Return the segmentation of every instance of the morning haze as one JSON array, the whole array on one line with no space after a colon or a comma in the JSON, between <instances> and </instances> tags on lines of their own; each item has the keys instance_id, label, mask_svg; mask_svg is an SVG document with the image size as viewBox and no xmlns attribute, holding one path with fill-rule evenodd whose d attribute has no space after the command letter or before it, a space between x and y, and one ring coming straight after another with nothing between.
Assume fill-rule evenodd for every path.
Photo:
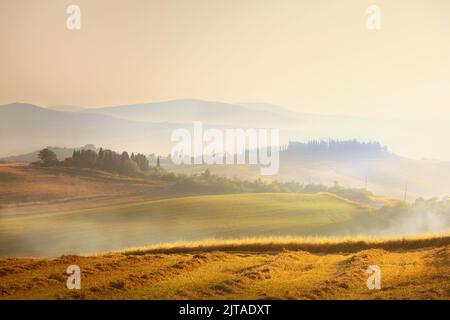
<instances>
[{"instance_id":1,"label":"morning haze","mask_svg":"<svg viewBox=\"0 0 450 320\"><path fill-rule=\"evenodd\" d=\"M422 1L378 1L382 14L382 29L376 32L366 29L366 9L373 1L289 1L210 1L141 1L81 0L76 3L81 9L82 22L81 30L71 31L66 28L66 9L73 1L34 1L0 2L0 66L2 71L0 105L17 101L47 106L68 105L92 107L192 98L229 102L257 101L284 105L295 111L346 115L392 117L450 117L450 94L448 78L450 67L449 19L450 3L444 0Z\"/></svg>"},{"instance_id":2,"label":"morning haze","mask_svg":"<svg viewBox=\"0 0 450 320\"><path fill-rule=\"evenodd\" d=\"M0 1L0 299L116 300L123 299L188 300L381 300L450 300L450 125L449 0L312 0L80 0ZM68 18L67 7L81 8L81 28ZM374 18L379 7L382 20Z\"/></svg>"}]
</instances>

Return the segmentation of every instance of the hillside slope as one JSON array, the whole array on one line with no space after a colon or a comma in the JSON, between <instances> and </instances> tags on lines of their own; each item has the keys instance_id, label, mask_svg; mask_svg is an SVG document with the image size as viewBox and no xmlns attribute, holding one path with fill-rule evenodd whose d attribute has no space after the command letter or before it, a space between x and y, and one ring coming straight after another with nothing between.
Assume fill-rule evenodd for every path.
<instances>
[{"instance_id":1,"label":"hillside slope","mask_svg":"<svg viewBox=\"0 0 450 320\"><path fill-rule=\"evenodd\" d=\"M254 236L291 235L329 235L353 225L357 219L371 214L370 209L329 194L300 195L294 194L259 193L257 194L243 194L198 196L156 200L82 210L73 210L62 213L55 212L50 214L23 217L15 216L2 218L0 226L0 256L10 255L21 256L56 256L61 254L99 252L115 250L122 248L186 240L201 240L207 238L230 238Z\"/></svg>"},{"instance_id":2,"label":"hillside slope","mask_svg":"<svg viewBox=\"0 0 450 320\"><path fill-rule=\"evenodd\" d=\"M48 109L28 104L15 103L13 104L0 106L0 158L41 149L47 146L70 147L91 144L118 150L157 152L161 150L170 150L170 133L180 125L147 123L136 121L130 121L105 115L80 112L65 112Z\"/></svg>"},{"instance_id":3,"label":"hillside slope","mask_svg":"<svg viewBox=\"0 0 450 320\"><path fill-rule=\"evenodd\" d=\"M20 103L0 106L0 163L4 157L25 153L22 157L10 158L5 161L34 159L33 155L26 154L50 146L65 148L90 144L120 152L125 150L129 152L168 154L174 145L170 138L174 129L183 128L191 130L193 120L203 120L205 130L212 127L221 130L232 127L280 128L280 144L307 139L354 139L379 141L399 154L409 154L446 159L448 121L441 120L427 125L417 121L399 120L361 119L303 114L284 110L271 106L262 108L196 100L178 100L168 102L84 110L80 112L63 112ZM406 181L408 183L408 201L421 197L445 196L450 194L450 164L444 161L424 160L415 160L390 154L386 157L354 157L338 159L323 156L310 161L304 157L297 158L281 154L280 169L277 175L269 178L285 181L294 180L298 182L332 184L335 180L348 187L359 188L363 187L367 178L370 190L376 193L403 199ZM260 178L259 165L241 171L238 165L218 167L224 175L233 176L242 174L251 179ZM192 172L198 168L190 166L184 169L177 166L174 170ZM423 135L424 128L436 128L436 133L426 130L431 136Z\"/></svg>"}]
</instances>

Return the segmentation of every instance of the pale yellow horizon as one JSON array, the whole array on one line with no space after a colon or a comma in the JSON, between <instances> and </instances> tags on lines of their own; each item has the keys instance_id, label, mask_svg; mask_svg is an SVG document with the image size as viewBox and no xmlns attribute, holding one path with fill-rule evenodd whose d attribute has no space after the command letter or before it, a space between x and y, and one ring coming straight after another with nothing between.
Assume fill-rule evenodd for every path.
<instances>
[{"instance_id":1,"label":"pale yellow horizon","mask_svg":"<svg viewBox=\"0 0 450 320\"><path fill-rule=\"evenodd\" d=\"M128 1L110 0L37 0L0 1L0 91L0 104L20 101L44 106L67 105L94 107L163 101L190 98L234 103L245 102L264 102L283 106L295 111L312 113L382 117L450 117L450 2L445 0L407 0L385 1L348 0L338 1L327 0L313 1L287 0L282 1L232 0L132 0ZM366 26L366 8L374 3L382 9L382 27L380 31L369 31ZM81 30L70 31L66 27L66 9L71 3L81 7Z\"/></svg>"}]
</instances>

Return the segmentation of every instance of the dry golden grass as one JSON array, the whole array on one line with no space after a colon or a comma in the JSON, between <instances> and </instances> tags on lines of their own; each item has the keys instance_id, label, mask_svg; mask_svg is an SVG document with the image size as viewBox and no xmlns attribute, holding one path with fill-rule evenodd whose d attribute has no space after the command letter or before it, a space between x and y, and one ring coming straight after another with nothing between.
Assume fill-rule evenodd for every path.
<instances>
[{"instance_id":1,"label":"dry golden grass","mask_svg":"<svg viewBox=\"0 0 450 320\"><path fill-rule=\"evenodd\" d=\"M352 246L350 240L338 241L331 239L317 239L308 243L304 241L296 246L292 239L254 239L186 244L173 246L158 246L90 256L64 256L51 260L7 258L0 261L0 299L7 299L450 299L450 237L443 235L428 238L373 240L354 241L357 246ZM69 290L65 288L67 265L78 264L82 270L81 290ZM368 290L366 283L368 266L374 264L381 268L381 290Z\"/></svg>"},{"instance_id":2,"label":"dry golden grass","mask_svg":"<svg viewBox=\"0 0 450 320\"><path fill-rule=\"evenodd\" d=\"M291 236L277 237L249 237L237 239L208 239L200 241L185 242L187 241L133 248L117 251L117 253L130 254L136 255L150 253L177 253L223 251L251 251L260 252L290 250L302 250L314 253L350 253L368 249L401 250L409 250L440 246L450 245L450 232L442 234L428 234L418 235L411 237L396 237L382 238L362 236L350 237L295 237Z\"/></svg>"}]
</instances>

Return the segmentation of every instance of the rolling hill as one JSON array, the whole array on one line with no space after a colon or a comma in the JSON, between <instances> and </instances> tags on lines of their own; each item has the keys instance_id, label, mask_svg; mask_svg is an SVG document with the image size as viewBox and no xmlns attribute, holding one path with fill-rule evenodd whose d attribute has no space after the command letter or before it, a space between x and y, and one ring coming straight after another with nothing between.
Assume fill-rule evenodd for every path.
<instances>
[{"instance_id":1,"label":"rolling hill","mask_svg":"<svg viewBox=\"0 0 450 320\"><path fill-rule=\"evenodd\" d=\"M5 157L29 152L41 149L48 146L67 147L82 146L88 144L92 144L118 150L141 151L148 153L160 150L170 151L170 133L179 126L166 124L149 123L125 120L105 115L79 112L65 112L48 109L28 104L17 104L0 106L0 155Z\"/></svg>"},{"instance_id":2,"label":"rolling hill","mask_svg":"<svg viewBox=\"0 0 450 320\"><path fill-rule=\"evenodd\" d=\"M291 235L331 235L342 229L346 222L353 226L359 217L370 214L371 209L330 194L301 195L297 194L260 194L251 194L197 196L155 200L81 210L73 210L28 216L15 216L2 218L0 226L0 256L12 254L22 256L55 256L65 253L84 253L115 250L122 248L186 240L199 240L207 238L230 238L254 236Z\"/></svg>"},{"instance_id":3,"label":"rolling hill","mask_svg":"<svg viewBox=\"0 0 450 320\"><path fill-rule=\"evenodd\" d=\"M5 138L0 144L0 157L30 151L31 147L24 151L25 146L33 145L32 150L48 145L71 146L93 143L97 145L106 144L111 148L125 149L125 141L139 152L143 152L151 146L145 142L145 138L153 141L153 152L168 152L170 141L170 131L181 126L190 128L194 120L200 120L207 126L221 127L264 128L280 128L282 144L290 140L305 141L312 139L359 139L365 141L379 141L388 146L397 153L407 157L437 159L450 159L446 137L450 134L448 126L448 119L422 119L396 118L390 119L311 114L291 111L274 105L259 103L248 103L236 104L190 99L152 103L94 108L61 107L51 108L42 108L28 104L18 103L0 106L0 132ZM65 139L64 144L56 143L53 135L62 134ZM7 143L12 139L18 139L15 149ZM27 134L30 139L29 143L21 138ZM87 134L91 136L91 141L84 140ZM118 138L119 131L123 141ZM134 134L134 141L129 137Z\"/></svg>"},{"instance_id":4,"label":"rolling hill","mask_svg":"<svg viewBox=\"0 0 450 320\"><path fill-rule=\"evenodd\" d=\"M398 150L406 153L439 154L446 159L448 122L444 119L364 119L348 117L314 115L290 111L276 106L264 104L230 104L190 99L156 103L76 110L69 113L22 103L0 106L0 162L30 159L30 153L48 146L71 149L76 146L90 144L118 151L168 154L174 144L170 139L173 130L180 127L191 129L193 120L203 120L206 128L213 126L219 129L227 129L230 124L234 127L279 127L282 144L292 140L304 141L310 139L351 139L356 138L379 141L391 150ZM282 156L279 174L268 178L285 181L292 180L307 183L321 183L329 185L336 181L348 187L363 188L367 176L370 189L376 193L403 199L406 183L408 187L407 201L421 197L445 196L450 194L450 162L431 160L417 160L399 156L392 152L383 157L365 157L338 159L326 157L311 159L299 157ZM222 166L214 171L231 177L242 175L250 179L260 177L258 170L240 166ZM191 167L187 168L173 167L173 171L194 172L204 167Z\"/></svg>"},{"instance_id":5,"label":"rolling hill","mask_svg":"<svg viewBox=\"0 0 450 320\"><path fill-rule=\"evenodd\" d=\"M206 124L212 125L242 127L279 127L295 129L302 121L306 114L290 112L286 114L279 113L276 108L270 109L265 108L257 109L237 104L232 104L212 101L208 101L192 99L186 99L152 103L87 109L86 112L111 116L122 119L134 121L159 122L188 124L194 121L200 120Z\"/></svg>"},{"instance_id":6,"label":"rolling hill","mask_svg":"<svg viewBox=\"0 0 450 320\"><path fill-rule=\"evenodd\" d=\"M215 126L225 126L249 128L276 128L280 129L283 144L289 140L306 141L312 139L359 139L365 141L379 141L388 146L397 153L407 157L435 159L450 159L450 154L447 150L448 142L446 138L450 133L448 125L449 119L439 119L427 118L419 119L409 118L407 114L402 118L372 118L315 114L293 111L279 106L263 103L241 103L237 104L195 99L184 99L159 102L85 109L85 112L110 116L121 119L136 121L174 123L191 125L193 121L200 120L206 125Z\"/></svg>"}]
</instances>

